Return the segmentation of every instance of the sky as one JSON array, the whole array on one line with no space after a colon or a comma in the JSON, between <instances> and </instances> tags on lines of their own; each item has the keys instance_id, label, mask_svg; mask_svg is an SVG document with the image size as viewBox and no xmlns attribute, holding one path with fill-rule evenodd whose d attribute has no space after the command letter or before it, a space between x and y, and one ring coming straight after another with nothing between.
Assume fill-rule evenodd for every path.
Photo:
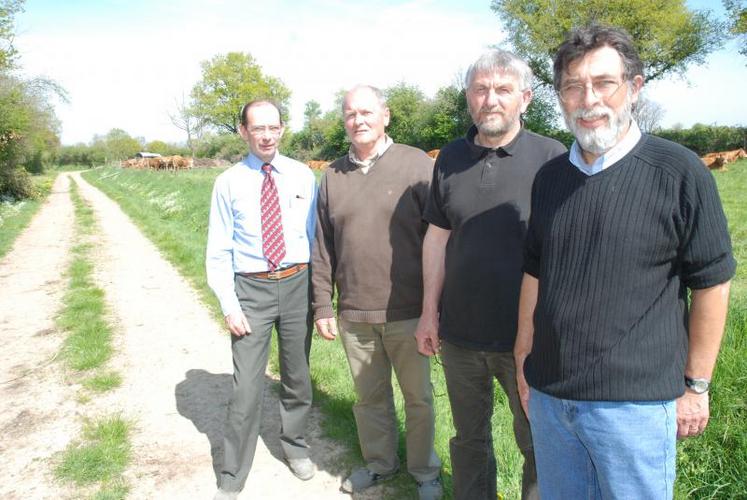
<instances>
[{"instance_id":1,"label":"sky","mask_svg":"<svg viewBox=\"0 0 747 500\"><path fill-rule=\"evenodd\" d=\"M96 0L26 0L25 11L17 16L15 45L20 54L20 73L27 78L42 77L53 79L68 92L69 103L55 102L56 112L62 123L61 136L62 144L86 143L116 127L148 141L184 142L185 134L171 123L168 116L201 78L200 63L231 51L250 52L266 74L280 78L291 91L290 126L295 130L302 128L304 104L311 99L318 101L325 112L333 106L335 92L362 82L384 88L402 82L417 86L429 97L441 87L452 84L484 49L506 41L499 19L490 8L490 0L388 0L368 3L349 0L279 0L258 2L254 0ZM707 58L705 66L691 67L684 80L676 77L647 84L647 96L665 108L662 126L704 124L747 125L747 99L743 96L747 74L747 58L739 54L733 41ZM722 12L720 1L688 0L688 5Z\"/></svg>"}]
</instances>

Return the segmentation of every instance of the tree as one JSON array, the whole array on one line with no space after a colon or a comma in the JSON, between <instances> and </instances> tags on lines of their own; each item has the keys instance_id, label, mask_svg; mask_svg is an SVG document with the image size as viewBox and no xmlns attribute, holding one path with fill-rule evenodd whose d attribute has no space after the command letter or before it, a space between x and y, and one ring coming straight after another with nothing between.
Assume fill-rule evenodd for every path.
<instances>
[{"instance_id":1,"label":"tree","mask_svg":"<svg viewBox=\"0 0 747 500\"><path fill-rule=\"evenodd\" d=\"M705 56L723 44L723 25L711 17L711 13L691 10L686 7L685 0L661 0L654 2L647 0L493 0L491 7L501 19L515 50L526 58L540 81L547 85L552 85L552 58L568 32L573 28L596 22L626 29L635 42L644 65L646 80L655 80L671 73L683 75L689 65L704 62Z\"/></svg>"},{"instance_id":2,"label":"tree","mask_svg":"<svg viewBox=\"0 0 747 500\"><path fill-rule=\"evenodd\" d=\"M5 70L12 67L16 53L13 43L14 33L14 18L16 14L22 12L23 0L0 0L0 71Z\"/></svg>"},{"instance_id":3,"label":"tree","mask_svg":"<svg viewBox=\"0 0 747 500\"><path fill-rule=\"evenodd\" d=\"M176 102L175 111L169 113L169 117L173 125L187 134L187 145L190 150L192 158L194 157L196 148L195 144L195 140L199 139L201 133L202 125L195 115L193 109L187 104L183 94L180 102Z\"/></svg>"},{"instance_id":4,"label":"tree","mask_svg":"<svg viewBox=\"0 0 747 500\"><path fill-rule=\"evenodd\" d=\"M464 135L471 125L472 121L468 111L465 92L460 86L452 85L439 89L433 99L427 102L422 113L420 137L421 147L426 150L439 149L449 142Z\"/></svg>"},{"instance_id":5,"label":"tree","mask_svg":"<svg viewBox=\"0 0 747 500\"><path fill-rule=\"evenodd\" d=\"M742 55L747 56L747 7L745 4L744 0L723 0L724 7L731 18L726 21L731 33L739 39L740 47L739 51Z\"/></svg>"},{"instance_id":6,"label":"tree","mask_svg":"<svg viewBox=\"0 0 747 500\"><path fill-rule=\"evenodd\" d=\"M202 62L202 80L193 87L191 95L193 101L192 112L195 117L202 122L225 132L238 133L240 108L248 101L261 98L273 100L281 107L281 111L288 106L290 92L280 80L271 76L264 75L261 68L249 53L231 52L225 55L219 55L208 61Z\"/></svg>"},{"instance_id":7,"label":"tree","mask_svg":"<svg viewBox=\"0 0 747 500\"><path fill-rule=\"evenodd\" d=\"M638 100L633 110L633 116L641 131L648 133L653 132L660 128L660 124L665 112L662 106L646 97L645 95L639 95Z\"/></svg>"},{"instance_id":8,"label":"tree","mask_svg":"<svg viewBox=\"0 0 747 500\"><path fill-rule=\"evenodd\" d=\"M140 140L131 137L125 130L114 128L109 131L105 136L95 136L92 143L92 149L103 152L105 162L124 160L133 156L143 149L144 145Z\"/></svg>"},{"instance_id":9,"label":"tree","mask_svg":"<svg viewBox=\"0 0 747 500\"><path fill-rule=\"evenodd\" d=\"M547 135L551 134L557 127L558 117L558 113L555 105L556 101L555 93L548 86L539 84L535 86L531 103L523 116L524 127L538 134Z\"/></svg>"},{"instance_id":10,"label":"tree","mask_svg":"<svg viewBox=\"0 0 747 500\"><path fill-rule=\"evenodd\" d=\"M390 111L390 122L386 133L396 142L420 147L420 125L425 99L421 90L416 86L401 82L385 90L388 107Z\"/></svg>"}]
</instances>

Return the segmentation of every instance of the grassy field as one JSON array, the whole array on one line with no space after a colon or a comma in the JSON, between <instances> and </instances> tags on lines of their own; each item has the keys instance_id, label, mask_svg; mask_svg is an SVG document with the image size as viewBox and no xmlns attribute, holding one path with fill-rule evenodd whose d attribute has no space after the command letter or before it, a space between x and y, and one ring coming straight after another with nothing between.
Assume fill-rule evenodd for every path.
<instances>
[{"instance_id":1,"label":"grassy field","mask_svg":"<svg viewBox=\"0 0 747 500\"><path fill-rule=\"evenodd\" d=\"M747 434L744 423L747 418L744 390L747 385L747 370L744 361L747 350L747 301L744 269L740 268L732 290L732 302L726 338L714 379L715 388L712 395L712 421L703 437L679 443L676 498L745 498L747 470ZM195 170L176 174L164 172L128 171L116 168L104 168L88 172L83 176L116 200L164 254L199 290L218 318L220 313L215 300L205 283L204 253L211 186L220 170ZM328 417L325 424L326 434L345 443L353 450L345 463L339 463L340 472L360 461L351 406L355 398L346 361L339 341L325 342L315 335L311 358L316 401ZM513 442L508 406L502 391L497 390L493 421L494 443L499 466L498 488L502 498L518 498L520 491L520 456ZM743 194L747 189L747 161L742 161L716 176L730 223L730 228L738 261L743 263L747 254L747 223ZM444 482L448 499L451 483L448 440L453 433L449 405L441 367L436 362L432 365L437 419L436 448L444 463ZM415 485L404 473L392 483L391 498L415 497ZM402 416L401 396L397 393L398 413Z\"/></svg>"}]
</instances>

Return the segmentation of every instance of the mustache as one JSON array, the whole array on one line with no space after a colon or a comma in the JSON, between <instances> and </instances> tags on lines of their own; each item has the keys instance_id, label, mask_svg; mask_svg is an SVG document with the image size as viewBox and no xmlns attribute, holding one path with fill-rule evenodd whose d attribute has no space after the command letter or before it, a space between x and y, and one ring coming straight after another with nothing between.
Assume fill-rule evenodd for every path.
<instances>
[{"instance_id":1,"label":"mustache","mask_svg":"<svg viewBox=\"0 0 747 500\"><path fill-rule=\"evenodd\" d=\"M570 117L574 120L579 119L590 120L597 119L602 117L606 117L611 120L614 117L611 109L605 106L598 106L590 109L582 108L578 109L571 113Z\"/></svg>"}]
</instances>

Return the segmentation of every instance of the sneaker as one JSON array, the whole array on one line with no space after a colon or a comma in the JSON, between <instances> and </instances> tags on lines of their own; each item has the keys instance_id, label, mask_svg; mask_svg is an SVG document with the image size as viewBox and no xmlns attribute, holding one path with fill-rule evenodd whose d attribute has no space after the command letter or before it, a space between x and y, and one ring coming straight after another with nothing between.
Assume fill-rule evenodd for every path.
<instances>
[{"instance_id":1,"label":"sneaker","mask_svg":"<svg viewBox=\"0 0 747 500\"><path fill-rule=\"evenodd\" d=\"M236 500L238 496L238 492L234 491L227 491L222 489L218 489L213 499L214 500Z\"/></svg>"},{"instance_id":2,"label":"sneaker","mask_svg":"<svg viewBox=\"0 0 747 500\"><path fill-rule=\"evenodd\" d=\"M316 469L312 461L308 458L297 458L293 459L286 459L291 472L298 478L305 481L311 479L315 475Z\"/></svg>"},{"instance_id":3,"label":"sneaker","mask_svg":"<svg viewBox=\"0 0 747 500\"><path fill-rule=\"evenodd\" d=\"M442 498L442 487L440 479L438 478L428 481L418 482L418 492L419 500L437 500Z\"/></svg>"},{"instance_id":4,"label":"sneaker","mask_svg":"<svg viewBox=\"0 0 747 500\"><path fill-rule=\"evenodd\" d=\"M397 470L392 471L391 473L383 474L376 473L364 467L357 469L342 483L341 488L343 492L350 493L358 492L381 483L393 477L397 472Z\"/></svg>"}]
</instances>

